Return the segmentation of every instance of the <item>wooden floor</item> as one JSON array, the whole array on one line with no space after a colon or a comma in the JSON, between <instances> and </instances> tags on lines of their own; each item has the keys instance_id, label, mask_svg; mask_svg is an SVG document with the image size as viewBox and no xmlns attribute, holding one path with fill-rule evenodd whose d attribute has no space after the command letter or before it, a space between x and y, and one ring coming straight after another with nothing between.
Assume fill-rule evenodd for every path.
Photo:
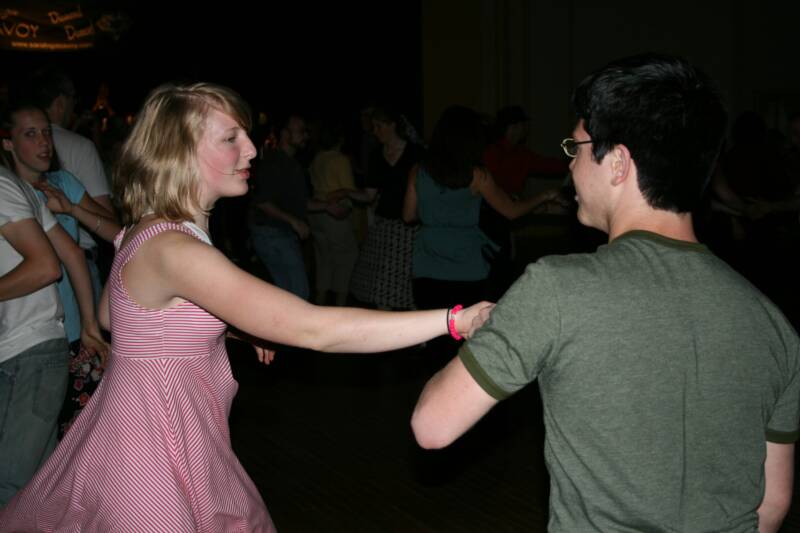
<instances>
[{"instance_id":1,"label":"wooden floor","mask_svg":"<svg viewBox=\"0 0 800 533\"><path fill-rule=\"evenodd\" d=\"M385 355L333 356L302 352L280 353L271 367L259 366L248 347L230 342L234 373L241 386L230 419L234 449L263 496L280 532L495 532L546 531L548 478L543 459L541 406L535 384L502 404L450 450L428 453L416 447L409 426L410 414L424 381L432 370L424 351L410 351ZM800 498L795 497L795 506L781 531L800 531Z\"/></svg>"},{"instance_id":2,"label":"wooden floor","mask_svg":"<svg viewBox=\"0 0 800 533\"><path fill-rule=\"evenodd\" d=\"M235 375L241 386L231 414L232 444L244 466L257 484L278 528L284 533L325 531L370 532L543 531L547 522L547 476L542 459L541 407L534 389L502 405L451 450L427 453L416 446L408 424L413 405L431 369L422 351L368 356L334 356L303 353L279 354L273 366L261 368L247 351L232 346Z\"/></svg>"}]
</instances>

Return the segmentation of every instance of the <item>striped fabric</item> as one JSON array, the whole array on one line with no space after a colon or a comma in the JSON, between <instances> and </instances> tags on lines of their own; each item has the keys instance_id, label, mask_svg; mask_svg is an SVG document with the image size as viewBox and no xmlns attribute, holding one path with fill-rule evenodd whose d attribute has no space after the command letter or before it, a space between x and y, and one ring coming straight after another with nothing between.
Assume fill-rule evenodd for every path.
<instances>
[{"instance_id":1,"label":"striped fabric","mask_svg":"<svg viewBox=\"0 0 800 533\"><path fill-rule=\"evenodd\" d=\"M181 224L163 223L144 230L117 252L109 280L113 353L101 384L65 438L36 475L0 514L0 531L173 532L272 532L274 527L260 495L232 451L227 420L232 401L238 386L231 373L224 342L225 323L188 301L166 310L144 309L129 297L121 278L121 270L144 241L166 230L175 230L198 236Z\"/></svg>"}]
</instances>

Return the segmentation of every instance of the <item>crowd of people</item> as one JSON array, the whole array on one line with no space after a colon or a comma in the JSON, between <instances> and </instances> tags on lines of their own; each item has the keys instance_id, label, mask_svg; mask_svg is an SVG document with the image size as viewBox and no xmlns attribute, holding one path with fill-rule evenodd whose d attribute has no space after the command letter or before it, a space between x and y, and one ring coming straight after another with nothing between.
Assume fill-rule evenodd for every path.
<instances>
[{"instance_id":1,"label":"crowd of people","mask_svg":"<svg viewBox=\"0 0 800 533\"><path fill-rule=\"evenodd\" d=\"M93 142L66 129L76 103L75 86L58 70L45 70L20 83L2 114L0 190L0 531L275 531L267 507L231 448L227 419L236 389L224 344L229 336L253 343L258 359L269 364L279 344L332 353L374 353L428 343L450 361L429 380L412 415L413 432L422 448L450 445L499 402L537 379L545 408L546 460L551 480L550 531L602 530L777 531L791 501L795 442L800 434L800 341L782 310L716 255L720 212L726 215L732 243L764 235L763 221L779 221L784 240L796 235L799 185L796 146L768 152L767 133L736 123L733 148L721 157L728 115L710 79L680 58L646 55L619 60L585 77L572 96L578 123L561 145L566 159L542 157L523 145L529 117L516 105L498 111L493 140L485 116L460 105L444 110L426 146L404 115L388 105L364 108L361 146L351 150L342 120L323 120L313 138L302 112L279 113L269 134L252 143L252 110L232 89L211 83L164 84L150 92L123 143L113 150L113 188ZM608 236L595 252L546 257L528 266L518 280L508 279L514 246L507 221L572 199L559 184L570 173L579 222ZM211 223L214 206L242 196L250 199L240 226L229 210L223 229L250 234L245 252L220 245ZM748 163L756 148L775 165L777 179L756 185ZM530 195L524 185L531 173L556 176L559 185ZM97 241L113 243L113 261L103 270ZM263 280L245 257L251 252L263 266ZM720 255L736 263L735 248L719 245ZM500 286L498 304L485 301ZM314 259L303 250L310 238Z\"/></svg>"}]
</instances>

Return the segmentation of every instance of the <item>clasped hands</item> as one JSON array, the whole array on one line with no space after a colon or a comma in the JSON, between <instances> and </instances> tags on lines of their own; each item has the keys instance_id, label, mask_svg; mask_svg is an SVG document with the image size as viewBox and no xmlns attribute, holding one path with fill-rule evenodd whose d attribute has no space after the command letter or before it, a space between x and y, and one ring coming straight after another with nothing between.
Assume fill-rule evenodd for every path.
<instances>
[{"instance_id":1,"label":"clasped hands","mask_svg":"<svg viewBox=\"0 0 800 533\"><path fill-rule=\"evenodd\" d=\"M495 304L490 302L483 301L463 309L455 315L455 323L458 333L463 337L467 339L471 338L474 333L486 322L495 306Z\"/></svg>"}]
</instances>

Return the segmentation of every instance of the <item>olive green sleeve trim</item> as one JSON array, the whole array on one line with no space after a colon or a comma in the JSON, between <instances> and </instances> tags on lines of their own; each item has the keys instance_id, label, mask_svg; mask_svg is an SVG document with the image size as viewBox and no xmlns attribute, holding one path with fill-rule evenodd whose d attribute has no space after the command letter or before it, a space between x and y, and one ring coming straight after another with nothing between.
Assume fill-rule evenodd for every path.
<instances>
[{"instance_id":1,"label":"olive green sleeve trim","mask_svg":"<svg viewBox=\"0 0 800 533\"><path fill-rule=\"evenodd\" d=\"M489 376L477 361L468 346L466 344L461 347L458 355L467 370L479 386L487 393L495 399L499 401L507 398L512 395L498 386Z\"/></svg>"},{"instance_id":2,"label":"olive green sleeve trim","mask_svg":"<svg viewBox=\"0 0 800 533\"><path fill-rule=\"evenodd\" d=\"M766 432L766 440L770 442L781 444L790 444L796 442L800 437L800 430L796 430L791 432L784 432L767 429Z\"/></svg>"}]
</instances>

